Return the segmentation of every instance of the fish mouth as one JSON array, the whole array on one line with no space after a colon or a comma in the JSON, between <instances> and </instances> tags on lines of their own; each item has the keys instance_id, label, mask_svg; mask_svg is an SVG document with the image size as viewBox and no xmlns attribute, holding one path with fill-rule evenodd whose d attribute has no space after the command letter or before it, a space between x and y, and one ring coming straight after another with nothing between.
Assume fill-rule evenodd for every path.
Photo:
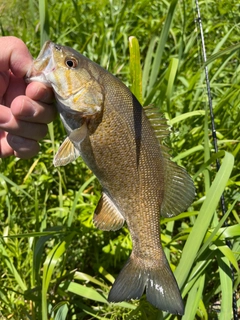
<instances>
[{"instance_id":1,"label":"fish mouth","mask_svg":"<svg viewBox=\"0 0 240 320\"><path fill-rule=\"evenodd\" d=\"M50 82L47 79L47 75L53 71L55 70L56 66L53 56L53 47L56 45L50 41L47 41L42 48L37 58L33 61L32 65L25 76L25 80L27 84L28 83L35 81L41 82L47 85L47 86L51 86Z\"/></svg>"}]
</instances>

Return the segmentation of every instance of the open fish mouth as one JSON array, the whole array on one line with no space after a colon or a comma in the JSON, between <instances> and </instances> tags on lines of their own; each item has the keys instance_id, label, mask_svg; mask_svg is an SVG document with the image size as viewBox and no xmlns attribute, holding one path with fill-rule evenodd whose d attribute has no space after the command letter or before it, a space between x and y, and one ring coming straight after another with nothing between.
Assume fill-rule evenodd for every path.
<instances>
[{"instance_id":1,"label":"open fish mouth","mask_svg":"<svg viewBox=\"0 0 240 320\"><path fill-rule=\"evenodd\" d=\"M39 54L37 58L34 62L31 67L28 71L25 77L25 81L28 83L35 81L38 81L43 83L47 85L47 86L51 86L51 83L47 79L47 75L53 71L55 70L56 66L53 55L53 48L54 44L50 41L49 41L44 44L44 45Z\"/></svg>"}]
</instances>

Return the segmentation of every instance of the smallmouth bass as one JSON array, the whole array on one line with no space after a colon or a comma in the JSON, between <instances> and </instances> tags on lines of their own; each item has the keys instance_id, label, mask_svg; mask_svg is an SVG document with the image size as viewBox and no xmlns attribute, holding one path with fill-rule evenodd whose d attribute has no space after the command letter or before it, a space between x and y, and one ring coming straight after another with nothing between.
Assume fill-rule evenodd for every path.
<instances>
[{"instance_id":1,"label":"smallmouth bass","mask_svg":"<svg viewBox=\"0 0 240 320\"><path fill-rule=\"evenodd\" d=\"M68 136L61 145L54 159L54 166L66 165L80 156L100 181L102 188L102 196L95 210L93 222L96 227L103 230L118 230L126 222L130 231L133 247L131 255L115 281L109 294L108 301L115 302L140 298L146 289L146 298L151 304L160 309L175 314L184 314L184 306L177 284L164 253L160 239L160 216L168 217L179 214L187 208L193 200L195 192L192 180L185 170L171 161L166 148L161 145L161 141L168 133L168 128L165 120L152 108L143 108L135 97L123 83L103 68L71 48L55 44L48 40L43 47L38 57L34 62L26 77L28 82L33 81L43 82L52 87L55 94L58 110Z\"/></svg>"}]
</instances>

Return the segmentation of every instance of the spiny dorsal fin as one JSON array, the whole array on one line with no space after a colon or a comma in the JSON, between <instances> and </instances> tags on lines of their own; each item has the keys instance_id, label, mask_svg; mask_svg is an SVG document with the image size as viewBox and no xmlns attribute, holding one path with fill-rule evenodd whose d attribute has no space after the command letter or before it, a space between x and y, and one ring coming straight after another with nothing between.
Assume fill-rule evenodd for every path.
<instances>
[{"instance_id":1,"label":"spiny dorsal fin","mask_svg":"<svg viewBox=\"0 0 240 320\"><path fill-rule=\"evenodd\" d=\"M103 192L102 196L100 199L96 208L93 220L94 225L98 228L102 230L107 231L113 230L114 231L120 229L123 225L125 220L111 199Z\"/></svg>"},{"instance_id":2,"label":"spiny dorsal fin","mask_svg":"<svg viewBox=\"0 0 240 320\"><path fill-rule=\"evenodd\" d=\"M164 158L164 182L165 180L164 197L163 202L161 208L161 215L165 217L169 217L177 215L185 210L189 207L193 200L195 196L195 190L193 182L191 178L188 174L185 169L177 165L177 164L170 160L169 148L163 144L165 139L169 136L170 128L166 120L156 107L151 105L144 108L145 112L152 126L159 141L161 146L161 150Z\"/></svg>"}]
</instances>

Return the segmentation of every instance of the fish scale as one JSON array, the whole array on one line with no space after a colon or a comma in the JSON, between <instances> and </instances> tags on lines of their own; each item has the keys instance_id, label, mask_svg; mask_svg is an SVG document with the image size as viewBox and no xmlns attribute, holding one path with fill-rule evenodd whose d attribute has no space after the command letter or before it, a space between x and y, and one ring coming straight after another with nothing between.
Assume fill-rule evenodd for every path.
<instances>
[{"instance_id":1,"label":"fish scale","mask_svg":"<svg viewBox=\"0 0 240 320\"><path fill-rule=\"evenodd\" d=\"M191 203L194 197L195 191L192 180L185 170L170 160L167 148L161 144L169 131L166 122L153 107L146 107L146 113L138 101L130 91L122 82L95 63L71 48L47 42L43 47L38 57L34 62L27 75L27 81L40 81L52 86L56 99L57 106L68 135L60 147L54 159L54 166L66 165L80 156L97 177L102 187L102 196L95 210L93 221L94 225L103 230L116 230L122 227L125 221L130 231L133 247L131 255L115 281L110 291L108 301L115 302L140 298L145 290L147 300L157 308L175 314L184 314L184 306L177 283L170 268L162 247L160 239L160 215L168 217L178 214L187 208Z\"/></svg>"}]
</instances>

